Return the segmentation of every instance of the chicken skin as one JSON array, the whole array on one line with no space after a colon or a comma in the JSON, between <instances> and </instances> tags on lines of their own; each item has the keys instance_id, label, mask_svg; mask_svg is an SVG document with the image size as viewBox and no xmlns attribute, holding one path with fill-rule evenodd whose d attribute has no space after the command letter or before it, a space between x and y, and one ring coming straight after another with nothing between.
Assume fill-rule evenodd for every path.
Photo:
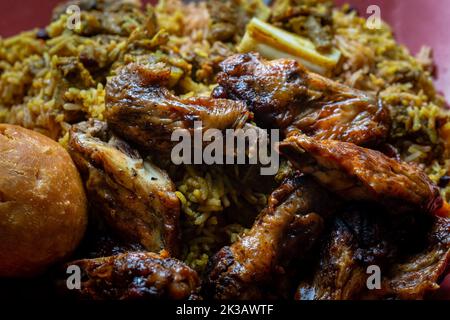
<instances>
[{"instance_id":1,"label":"chicken skin","mask_svg":"<svg viewBox=\"0 0 450 320\"><path fill-rule=\"evenodd\" d=\"M384 140L389 133L390 121L389 114L380 101L368 94L337 83L321 76L310 72L294 60L282 59L270 61L265 60L255 53L233 55L221 63L222 72L218 74L217 79L219 86L215 88L212 95L217 98L226 98L246 102L250 109L254 114L256 123L264 127L279 128L287 133L293 129L297 129L308 135L321 139L331 139L351 142L360 145L366 145Z\"/></svg>"},{"instance_id":2,"label":"chicken skin","mask_svg":"<svg viewBox=\"0 0 450 320\"><path fill-rule=\"evenodd\" d=\"M362 299L422 299L427 295L439 288L439 279L444 273L450 257L450 219L430 216L423 216L419 219L415 218L410 221L400 221L398 216L394 218L380 213L379 209L371 209L366 206L363 210L359 208L350 210L336 217L330 234L321 252L320 260L312 279L302 281L296 291L296 299L307 300L339 300ZM379 288L368 288L367 283L368 277L373 273L367 273L367 268L372 265L379 267L381 279Z\"/></svg>"},{"instance_id":3,"label":"chicken skin","mask_svg":"<svg viewBox=\"0 0 450 320\"><path fill-rule=\"evenodd\" d=\"M302 176L287 179L277 190L271 194L267 207L262 211L250 230L230 246L222 248L210 261L208 277L206 285L208 294L212 294L215 299L258 299L270 297L270 282L277 272L281 272L287 260L304 255L311 249L322 232L325 218L331 213L334 208L335 203L314 181Z\"/></svg>"},{"instance_id":4,"label":"chicken skin","mask_svg":"<svg viewBox=\"0 0 450 320\"><path fill-rule=\"evenodd\" d=\"M95 210L118 235L128 241L134 241L143 245L146 250L156 252L164 249L176 256L179 248L179 225L180 203L175 193L175 187L165 171L160 169L148 161L144 161L136 150L132 149L123 141L109 133L106 123L93 120L73 126L70 132L69 151L74 161L82 174L89 200Z\"/></svg>"},{"instance_id":5,"label":"chicken skin","mask_svg":"<svg viewBox=\"0 0 450 320\"><path fill-rule=\"evenodd\" d=\"M348 200L371 201L380 203L393 213L400 213L416 211L421 211L431 213L443 205L443 200L439 192L439 188L433 184L424 172L417 167L388 157L380 152L356 146L355 144L330 140L318 140L295 132L279 145L279 151L289 159L293 166L302 172L314 176L319 183Z\"/></svg>"},{"instance_id":6,"label":"chicken skin","mask_svg":"<svg viewBox=\"0 0 450 320\"><path fill-rule=\"evenodd\" d=\"M450 262L450 219L441 217L433 217L432 225L425 241L424 242L425 246L419 251L404 257L392 265L383 281L381 290L377 291L373 291L368 294L369 298L390 298L394 297L398 299L422 299L439 288L439 282L446 271Z\"/></svg>"},{"instance_id":7,"label":"chicken skin","mask_svg":"<svg viewBox=\"0 0 450 320\"><path fill-rule=\"evenodd\" d=\"M84 259L71 262L70 265L78 266L81 270L81 290L71 290L76 296L84 299L99 300L172 299L176 300L185 299L195 299L201 283L196 272L180 261L153 253L145 252L128 252L112 256L90 259Z\"/></svg>"},{"instance_id":8,"label":"chicken skin","mask_svg":"<svg viewBox=\"0 0 450 320\"><path fill-rule=\"evenodd\" d=\"M170 78L170 69L160 63L148 66L136 64L130 64L120 71L119 75L110 80L106 87L106 118L109 126L115 133L147 150L153 150L161 152L170 151L172 146L177 143L171 141L171 134L178 129L185 129L192 133L194 132L194 121L201 121L203 131L213 128L221 130L236 128L241 128L250 116L245 103L222 99L214 99L206 97L180 98L171 93L165 86Z\"/></svg>"},{"instance_id":9,"label":"chicken skin","mask_svg":"<svg viewBox=\"0 0 450 320\"><path fill-rule=\"evenodd\" d=\"M383 268L387 260L394 253L394 248L386 240L386 231L382 224L386 217L379 213L379 208L376 209L358 206L354 206L345 209L343 213L336 215L333 220L330 229L320 253L320 258L312 278L301 282L297 290L295 298L301 300L344 300L357 299L367 287L366 282L368 276L366 272L367 266L374 264Z\"/></svg>"}]
</instances>

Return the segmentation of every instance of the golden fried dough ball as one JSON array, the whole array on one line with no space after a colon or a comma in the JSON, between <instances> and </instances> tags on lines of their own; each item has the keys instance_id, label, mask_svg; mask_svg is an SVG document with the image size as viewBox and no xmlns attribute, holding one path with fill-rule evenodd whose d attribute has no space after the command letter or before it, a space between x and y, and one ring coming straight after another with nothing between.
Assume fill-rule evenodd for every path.
<instances>
[{"instance_id":1,"label":"golden fried dough ball","mask_svg":"<svg viewBox=\"0 0 450 320\"><path fill-rule=\"evenodd\" d=\"M4 124L0 124L0 277L17 277L32 276L43 272L47 267L69 255L76 248L84 234L87 222L87 202L79 174L69 155L64 148L54 141L36 132L16 126Z\"/></svg>"}]
</instances>

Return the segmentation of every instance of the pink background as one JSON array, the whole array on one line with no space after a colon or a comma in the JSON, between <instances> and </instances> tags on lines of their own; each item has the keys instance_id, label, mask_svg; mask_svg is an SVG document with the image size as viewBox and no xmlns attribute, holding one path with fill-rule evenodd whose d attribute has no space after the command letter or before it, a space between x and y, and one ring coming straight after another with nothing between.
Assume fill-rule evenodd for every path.
<instances>
[{"instance_id":1,"label":"pink background","mask_svg":"<svg viewBox=\"0 0 450 320\"><path fill-rule=\"evenodd\" d=\"M436 81L437 88L446 95L448 101L450 101L450 19L450 0L335 0L338 4L350 3L364 15L367 7L374 4L379 5L381 9L382 18L392 26L399 41L408 46L415 55L422 45L427 45L433 48L435 58L438 68L438 77ZM53 6L62 1L56 0L0 0L0 36L10 36L22 31L38 27L42 27L48 24ZM447 288L440 292L450 300L450 275L442 286ZM155 2L146 0L142 2Z\"/></svg>"}]
</instances>

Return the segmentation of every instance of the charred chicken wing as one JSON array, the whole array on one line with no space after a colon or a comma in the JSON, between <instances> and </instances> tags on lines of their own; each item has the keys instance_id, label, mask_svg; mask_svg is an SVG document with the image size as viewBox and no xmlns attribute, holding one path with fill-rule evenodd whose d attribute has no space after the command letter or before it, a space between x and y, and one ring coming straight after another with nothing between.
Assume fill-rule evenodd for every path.
<instances>
[{"instance_id":1,"label":"charred chicken wing","mask_svg":"<svg viewBox=\"0 0 450 320\"><path fill-rule=\"evenodd\" d=\"M70 265L77 265L81 270L81 290L74 290L76 294L85 299L102 300L163 299L184 299L195 298L201 282L196 272L178 260L162 256L155 253L129 252L117 255L93 259L84 259L71 262Z\"/></svg>"},{"instance_id":2,"label":"charred chicken wing","mask_svg":"<svg viewBox=\"0 0 450 320\"><path fill-rule=\"evenodd\" d=\"M381 290L377 291L372 291L367 295L371 298L390 298L394 297L398 299L423 299L427 294L439 289L439 282L447 270L450 260L450 219L439 217L433 217L433 222L424 244L424 248L415 253L402 258L390 268L386 276L383 280Z\"/></svg>"},{"instance_id":3,"label":"charred chicken wing","mask_svg":"<svg viewBox=\"0 0 450 320\"><path fill-rule=\"evenodd\" d=\"M356 206L352 208L346 208L343 214L339 214L335 217L330 231L323 246L318 264L314 275L312 279L303 281L298 288L296 294L296 299L305 300L346 300L359 298L361 293L367 288L366 281L368 276L366 270L368 265L384 266L386 261L394 252L394 248L385 239L386 230L382 228L380 213L368 208L360 208Z\"/></svg>"},{"instance_id":4,"label":"charred chicken wing","mask_svg":"<svg viewBox=\"0 0 450 320\"><path fill-rule=\"evenodd\" d=\"M324 218L333 210L334 202L321 188L308 178L302 177L297 177L289 179L271 194L268 205L260 214L252 228L231 246L222 248L210 261L207 288L217 299L252 299L268 297L270 289L266 287L276 272L280 272L287 257L300 256L308 252L322 233Z\"/></svg>"},{"instance_id":5,"label":"charred chicken wing","mask_svg":"<svg viewBox=\"0 0 450 320\"><path fill-rule=\"evenodd\" d=\"M195 121L201 121L202 130L213 128L221 130L229 128L239 128L245 123L249 116L245 103L222 99L214 99L206 97L180 98L171 93L165 86L170 78L170 70L162 64L146 65L130 64L120 71L118 76L109 81L106 88L106 104L107 108L106 117L109 127L119 135L145 149L166 152L175 144L171 140L172 133L177 129L186 129L193 133Z\"/></svg>"},{"instance_id":6,"label":"charred chicken wing","mask_svg":"<svg viewBox=\"0 0 450 320\"><path fill-rule=\"evenodd\" d=\"M315 273L312 279L303 281L297 289L296 298L304 300L338 300L361 299L422 299L427 295L439 288L439 280L444 273L450 257L450 220L444 218L429 216L414 220L401 222L398 216L393 219L365 209L357 211L351 211L337 217L329 237L321 253L321 257ZM367 273L369 265L379 267L381 279L379 288L367 286L368 277L373 273Z\"/></svg>"},{"instance_id":7,"label":"charred chicken wing","mask_svg":"<svg viewBox=\"0 0 450 320\"><path fill-rule=\"evenodd\" d=\"M257 53L250 53L232 56L221 63L222 72L216 77L219 84L213 92L213 97L245 101L254 114L256 122L262 126L282 129L287 132L294 128L300 130L307 135L322 139L332 139L350 142L360 145L365 145L383 140L389 132L389 114L380 101L368 94L337 83L321 76L308 71L294 60L282 59L270 61L263 60Z\"/></svg>"},{"instance_id":8,"label":"charred chicken wing","mask_svg":"<svg viewBox=\"0 0 450 320\"><path fill-rule=\"evenodd\" d=\"M392 213L399 213L407 211L418 211L433 212L442 206L443 202L439 192L439 188L431 182L425 173L417 167L388 157L380 152L356 146L355 144L330 140L318 140L295 132L279 145L280 152L288 158L295 167L304 173L314 176L319 183L348 200L374 201L384 204Z\"/></svg>"}]
</instances>

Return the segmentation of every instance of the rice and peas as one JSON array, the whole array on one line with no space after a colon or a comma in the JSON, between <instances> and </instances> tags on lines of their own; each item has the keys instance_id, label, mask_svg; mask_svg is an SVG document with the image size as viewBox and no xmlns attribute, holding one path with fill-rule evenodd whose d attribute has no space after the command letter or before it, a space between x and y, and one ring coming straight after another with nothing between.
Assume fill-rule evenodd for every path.
<instances>
[{"instance_id":1,"label":"rice and peas","mask_svg":"<svg viewBox=\"0 0 450 320\"><path fill-rule=\"evenodd\" d=\"M178 94L190 96L209 93L214 86L214 75L219 61L235 52L239 37L222 42L211 39L208 7L205 3L184 5L177 1L162 1L154 8L149 6L143 11L135 3L124 1L112 5L107 1L98 1L100 8L88 8L82 12L80 29L71 30L66 28L68 16L62 9L46 29L29 31L7 39L0 39L0 122L14 123L41 132L66 145L67 132L72 124L91 118L103 120L106 81L124 65L135 61L145 63L163 62L171 67L171 86ZM443 196L450 201L450 185L446 185L450 171L450 121L444 98L434 90L431 77L432 62L430 49L424 48L417 57L412 57L407 49L397 44L389 27L384 23L380 29L370 30L365 27L365 19L359 17L347 6L333 9L330 21L333 36L331 44L341 52L341 62L335 69L332 77L338 81L363 90L377 92L390 109L393 124L389 142L399 150L402 159L422 166L432 180L440 185ZM188 165L174 168L168 161L156 161L167 170L177 186L177 193L182 205L182 226L184 249L183 259L196 270L203 271L210 255L223 245L231 243L248 227L266 203L269 190L259 190L252 185L249 173L253 170L236 166L198 166ZM252 6L256 1L233 0L239 5L245 6L245 12L250 16L256 13ZM304 5L319 8L326 1L304 0Z\"/></svg>"}]
</instances>

